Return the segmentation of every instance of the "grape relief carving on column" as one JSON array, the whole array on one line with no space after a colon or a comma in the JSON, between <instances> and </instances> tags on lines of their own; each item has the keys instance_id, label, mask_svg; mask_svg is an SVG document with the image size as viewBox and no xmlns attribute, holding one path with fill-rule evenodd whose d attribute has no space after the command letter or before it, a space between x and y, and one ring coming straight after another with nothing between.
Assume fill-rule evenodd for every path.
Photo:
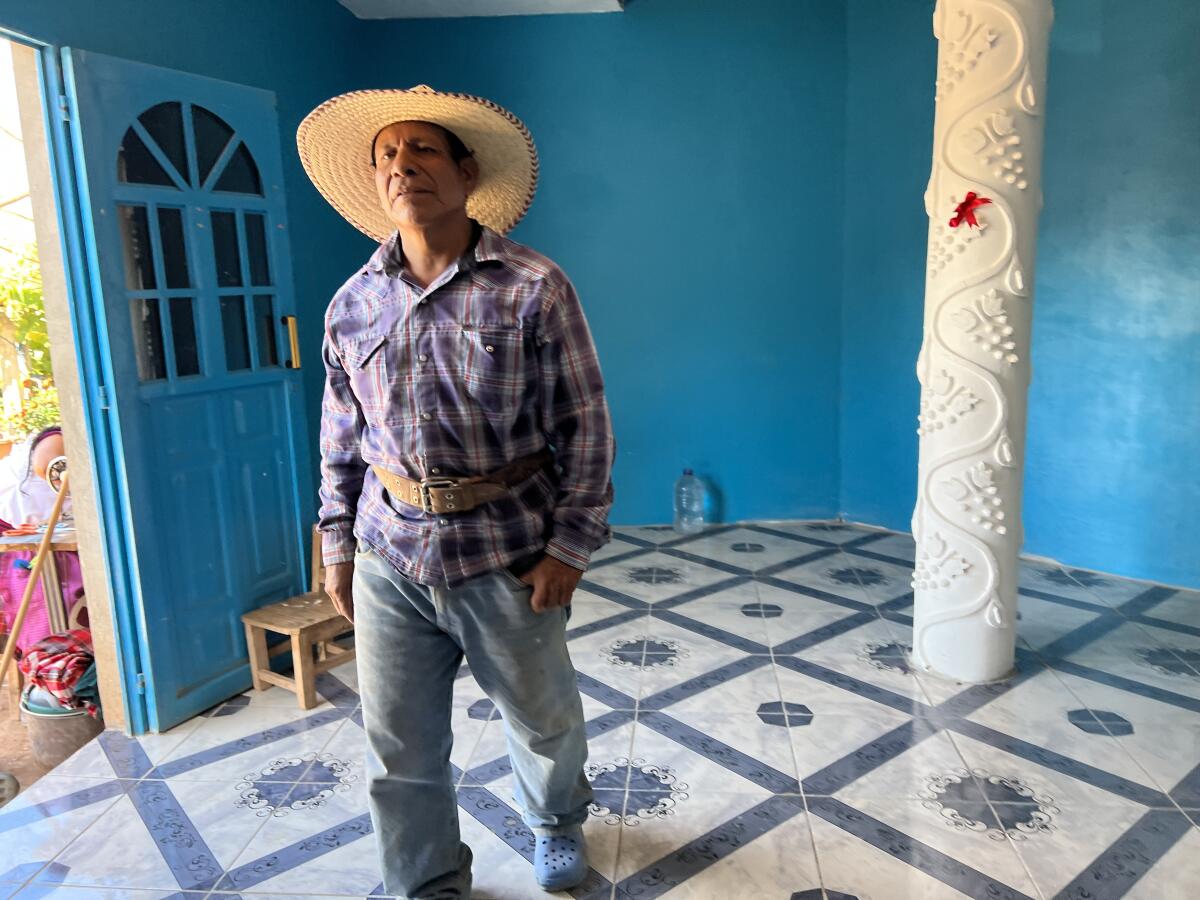
<instances>
[{"instance_id":1,"label":"grape relief carving on column","mask_svg":"<svg viewBox=\"0 0 1200 900\"><path fill-rule=\"evenodd\" d=\"M1016 192L1013 202L1030 188L1025 145L1016 111L1040 114L1023 23L1008 0L978 2L938 0L933 29L941 44L937 85L938 117L949 116L948 127L939 129L934 165L925 199L931 220L928 265L929 313L917 369L922 388L918 432L922 438L920 486L912 524L919 551L912 583L916 590L951 591L968 571L983 574L982 583L968 587L972 595L964 603L949 595L932 613L917 617L914 649L917 659L926 664L925 642L931 629L939 624L980 614L994 628L1011 624L998 600L999 561L984 536L994 541L1009 535L1005 494L1020 487L1007 420L1010 403L998 374L1017 367L1028 336L1016 330L1027 323L1027 308L1013 320L1011 305L1030 295L1027 277L1016 248L1016 219L1006 191ZM998 399L1000 408L987 433L956 427L969 414L991 403L965 384L960 373L968 373ZM967 191L984 192L992 203L978 213L979 228L948 227L948 213ZM974 272L950 285L948 266ZM941 333L941 314L956 327L956 336ZM989 90L979 75L1000 72ZM963 165L955 165L954 146L964 150ZM988 218L1003 226L989 235ZM1008 390L1025 387L1010 380Z\"/></svg>"}]
</instances>

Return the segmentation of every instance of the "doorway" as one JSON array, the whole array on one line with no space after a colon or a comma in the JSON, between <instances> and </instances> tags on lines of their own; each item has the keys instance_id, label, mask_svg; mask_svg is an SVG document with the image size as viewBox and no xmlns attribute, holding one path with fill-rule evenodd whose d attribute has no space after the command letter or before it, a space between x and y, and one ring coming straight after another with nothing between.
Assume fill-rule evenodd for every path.
<instances>
[{"instance_id":1,"label":"doorway","mask_svg":"<svg viewBox=\"0 0 1200 900\"><path fill-rule=\"evenodd\" d=\"M71 484L87 577L93 628L107 725L135 734L165 731L251 685L240 614L302 591L306 582L310 478L278 126L271 92L73 49L11 43L22 116L41 124L40 144L41 179L31 171L30 192L43 272L48 330L72 468Z\"/></svg>"},{"instance_id":2,"label":"doorway","mask_svg":"<svg viewBox=\"0 0 1200 900\"><path fill-rule=\"evenodd\" d=\"M9 526L46 525L54 504L54 491L36 473L30 445L54 427L61 428L72 463L88 458L87 437L77 422L81 401L72 330L65 308L65 275L58 246L57 216L49 176L49 152L38 75L38 49L0 37L0 364L0 516ZM71 469L76 478L53 537L52 551L35 583L31 603L20 630L19 647L25 652L47 636L82 627L93 629L97 674L102 680L110 725L124 727L124 703L112 676L114 651L107 617L96 525L87 501L90 486L83 465ZM22 679L15 659L8 669L0 703L4 725L0 730L0 759L25 789L45 771L31 751L28 730L18 722ZM5 633L13 629L40 533L0 537L0 599ZM89 618L89 602L102 613L95 628ZM38 459L51 440L47 437L33 457Z\"/></svg>"}]
</instances>

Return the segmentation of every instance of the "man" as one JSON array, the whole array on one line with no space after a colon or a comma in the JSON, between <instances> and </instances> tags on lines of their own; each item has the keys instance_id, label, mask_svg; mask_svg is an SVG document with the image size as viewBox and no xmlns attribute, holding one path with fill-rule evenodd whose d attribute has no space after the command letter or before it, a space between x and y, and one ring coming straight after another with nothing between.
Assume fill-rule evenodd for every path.
<instances>
[{"instance_id":1,"label":"man","mask_svg":"<svg viewBox=\"0 0 1200 900\"><path fill-rule=\"evenodd\" d=\"M571 596L594 551L608 541L614 444L598 361L587 324L571 283L551 260L500 236L521 220L533 197L538 163L531 137L517 118L487 100L420 87L405 91L362 91L336 97L314 110L299 127L298 145L306 170L322 194L355 226L382 243L369 262L338 291L327 310L323 354L327 374L321 432L321 512L327 590L339 611L354 622L369 771L369 802L387 892L417 898L469 896L471 851L460 841L450 751L451 688L463 657L503 718L519 801L535 837L535 876L549 891L574 887L587 873L582 827L592 795L583 770L587 750L582 708L564 638Z\"/></svg>"}]
</instances>

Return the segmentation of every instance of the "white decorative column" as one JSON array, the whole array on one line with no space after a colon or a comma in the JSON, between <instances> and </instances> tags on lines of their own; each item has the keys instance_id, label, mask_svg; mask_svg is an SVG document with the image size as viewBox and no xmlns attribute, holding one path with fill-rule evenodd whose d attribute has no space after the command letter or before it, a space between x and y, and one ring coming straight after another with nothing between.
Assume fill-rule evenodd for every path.
<instances>
[{"instance_id":1,"label":"white decorative column","mask_svg":"<svg viewBox=\"0 0 1200 900\"><path fill-rule=\"evenodd\" d=\"M1014 663L1018 552L1022 541L1021 502L1036 236L1042 197L1040 187L1047 50L1053 15L1052 0L938 0L933 28L939 44L933 165L925 203L930 222L923 342L916 369L921 386L918 496L912 523L916 547L913 657L919 669L970 682L993 681L1010 673ZM971 191L979 198L966 209L961 205Z\"/></svg>"}]
</instances>

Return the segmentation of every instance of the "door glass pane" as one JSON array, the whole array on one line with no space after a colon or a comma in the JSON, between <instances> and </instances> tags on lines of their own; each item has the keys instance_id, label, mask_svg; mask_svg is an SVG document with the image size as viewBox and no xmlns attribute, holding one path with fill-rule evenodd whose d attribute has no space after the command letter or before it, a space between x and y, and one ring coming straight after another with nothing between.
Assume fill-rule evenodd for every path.
<instances>
[{"instance_id":1,"label":"door glass pane","mask_svg":"<svg viewBox=\"0 0 1200 900\"><path fill-rule=\"evenodd\" d=\"M213 189L217 191L262 195L261 183L257 167L246 146L243 142L234 153Z\"/></svg>"},{"instance_id":2,"label":"door glass pane","mask_svg":"<svg viewBox=\"0 0 1200 900\"><path fill-rule=\"evenodd\" d=\"M176 188L175 184L151 154L135 131L131 128L126 131L119 150L117 164L119 181L129 183L148 184Z\"/></svg>"},{"instance_id":3,"label":"door glass pane","mask_svg":"<svg viewBox=\"0 0 1200 900\"><path fill-rule=\"evenodd\" d=\"M173 334L176 376L200 375L199 355L198 350L192 298L170 298L171 327Z\"/></svg>"},{"instance_id":4,"label":"door glass pane","mask_svg":"<svg viewBox=\"0 0 1200 900\"><path fill-rule=\"evenodd\" d=\"M257 286L271 285L265 228L265 215L258 213L248 213L244 217L248 258L250 268L251 284Z\"/></svg>"},{"instance_id":5,"label":"door glass pane","mask_svg":"<svg viewBox=\"0 0 1200 900\"><path fill-rule=\"evenodd\" d=\"M131 309L135 352L139 379L145 381L161 380L166 378L166 367L163 346L159 301L155 298L131 300Z\"/></svg>"},{"instance_id":6,"label":"door glass pane","mask_svg":"<svg viewBox=\"0 0 1200 900\"><path fill-rule=\"evenodd\" d=\"M126 287L131 290L150 290L156 287L155 275L149 233L147 209L143 206L122 205L118 205L118 214L123 244Z\"/></svg>"},{"instance_id":7,"label":"door glass pane","mask_svg":"<svg viewBox=\"0 0 1200 900\"><path fill-rule=\"evenodd\" d=\"M194 133L200 186L205 183L215 163L233 135L233 131L222 119L203 107L193 105L192 109Z\"/></svg>"},{"instance_id":8,"label":"door glass pane","mask_svg":"<svg viewBox=\"0 0 1200 900\"><path fill-rule=\"evenodd\" d=\"M221 298L221 310L227 367L230 371L242 370L250 368L250 362L247 325L244 298L239 296Z\"/></svg>"},{"instance_id":9,"label":"door glass pane","mask_svg":"<svg viewBox=\"0 0 1200 900\"><path fill-rule=\"evenodd\" d=\"M177 102L164 102L144 111L138 118L151 137L171 162L184 183L188 183L188 172L184 139L181 104Z\"/></svg>"},{"instance_id":10,"label":"door glass pane","mask_svg":"<svg viewBox=\"0 0 1200 900\"><path fill-rule=\"evenodd\" d=\"M184 234L182 209L170 207L159 207L158 213L160 237L167 288L190 288L190 281Z\"/></svg>"},{"instance_id":11,"label":"door glass pane","mask_svg":"<svg viewBox=\"0 0 1200 900\"><path fill-rule=\"evenodd\" d=\"M279 365L276 329L273 308L273 297L269 295L260 295L254 297L256 332L258 343L258 360L260 367Z\"/></svg>"},{"instance_id":12,"label":"door glass pane","mask_svg":"<svg viewBox=\"0 0 1200 900\"><path fill-rule=\"evenodd\" d=\"M213 211L211 215L215 257L217 269L218 285L222 287L240 286L242 282L235 213Z\"/></svg>"}]
</instances>

